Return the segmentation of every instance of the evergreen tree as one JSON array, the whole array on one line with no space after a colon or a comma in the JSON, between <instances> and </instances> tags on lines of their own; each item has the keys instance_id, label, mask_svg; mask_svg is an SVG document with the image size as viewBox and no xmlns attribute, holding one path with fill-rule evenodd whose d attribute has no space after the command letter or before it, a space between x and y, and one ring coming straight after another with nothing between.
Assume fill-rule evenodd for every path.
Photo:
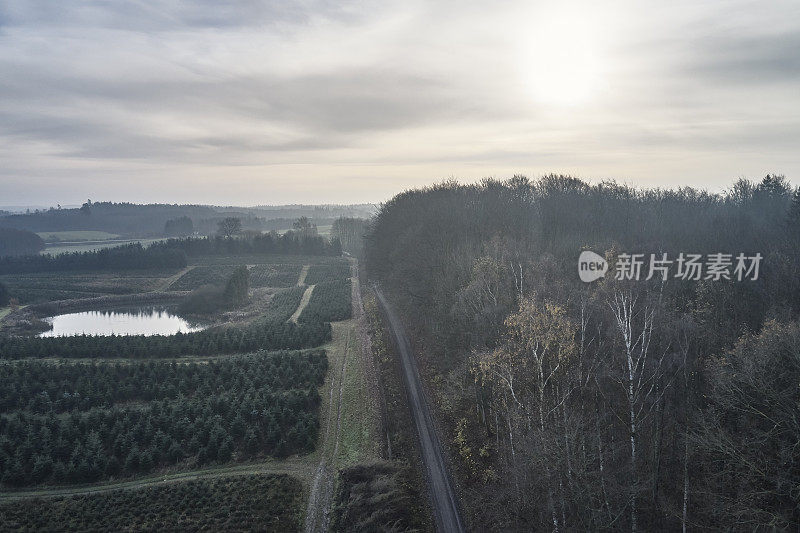
<instances>
[{"instance_id":1,"label":"evergreen tree","mask_svg":"<svg viewBox=\"0 0 800 533\"><path fill-rule=\"evenodd\" d=\"M223 298L226 305L235 308L243 305L248 301L249 279L249 271L245 265L241 265L232 274L227 283L223 294Z\"/></svg>"},{"instance_id":2,"label":"evergreen tree","mask_svg":"<svg viewBox=\"0 0 800 533\"><path fill-rule=\"evenodd\" d=\"M0 307L8 305L10 301L10 295L6 286L0 281Z\"/></svg>"}]
</instances>

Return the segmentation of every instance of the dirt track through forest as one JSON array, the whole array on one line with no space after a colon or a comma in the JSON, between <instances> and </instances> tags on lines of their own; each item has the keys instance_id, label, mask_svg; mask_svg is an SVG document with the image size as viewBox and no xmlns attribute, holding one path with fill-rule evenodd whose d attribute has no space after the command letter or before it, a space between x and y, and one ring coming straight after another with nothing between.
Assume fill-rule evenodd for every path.
<instances>
[{"instance_id":1,"label":"dirt track through forest","mask_svg":"<svg viewBox=\"0 0 800 533\"><path fill-rule=\"evenodd\" d=\"M307 481L311 476L311 468L300 459L241 465L223 465L206 469L158 475L128 481L105 483L83 486L78 486L33 490L12 491L0 493L0 503L4 502L30 498L43 498L76 496L101 493L124 489L136 489L187 481L264 473L277 474L288 474Z\"/></svg>"},{"instance_id":2,"label":"dirt track through forest","mask_svg":"<svg viewBox=\"0 0 800 533\"><path fill-rule=\"evenodd\" d=\"M191 265L186 267L175 274L165 279L161 282L159 286L156 290L158 292L163 292L168 290L170 286L184 275L195 268L195 265Z\"/></svg>"},{"instance_id":3,"label":"dirt track through forest","mask_svg":"<svg viewBox=\"0 0 800 533\"><path fill-rule=\"evenodd\" d=\"M303 265L296 285L300 286L305 284L305 280L307 276L310 266L311 265Z\"/></svg>"},{"instance_id":4,"label":"dirt track through forest","mask_svg":"<svg viewBox=\"0 0 800 533\"><path fill-rule=\"evenodd\" d=\"M313 291L316 285L311 285L306 289L296 310L290 318L289 322L297 323L298 319L302 312L308 304L310 300Z\"/></svg>"},{"instance_id":5,"label":"dirt track through forest","mask_svg":"<svg viewBox=\"0 0 800 533\"><path fill-rule=\"evenodd\" d=\"M456 495L444 459L441 447L419 377L418 369L402 324L380 289L376 287L375 292L380 305L388 320L400 355L412 417L416 427L429 490L437 531L444 533L462 533L464 529L458 508Z\"/></svg>"},{"instance_id":6,"label":"dirt track through forest","mask_svg":"<svg viewBox=\"0 0 800 533\"><path fill-rule=\"evenodd\" d=\"M327 532L330 521L330 512L333 500L336 477L336 461L338 454L341 431L342 399L347 363L347 358L352 338L348 331L345 345L341 355L341 370L339 374L338 387L334 380L330 389L329 408L325 433L321 446L320 460L312 480L305 520L305 533ZM353 304L354 308L361 305L360 294L353 291ZM354 280L357 280L357 267L353 266ZM303 301L314 287L312 284L306 292ZM338 394L337 402L334 402L334 394ZM333 428L334 414L336 421ZM331 446L331 438L335 439Z\"/></svg>"}]
</instances>

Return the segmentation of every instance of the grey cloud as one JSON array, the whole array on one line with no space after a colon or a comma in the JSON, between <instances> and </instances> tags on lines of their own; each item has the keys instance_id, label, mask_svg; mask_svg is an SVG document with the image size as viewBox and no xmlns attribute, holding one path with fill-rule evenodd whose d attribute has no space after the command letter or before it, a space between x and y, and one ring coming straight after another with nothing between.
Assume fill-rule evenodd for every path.
<instances>
[{"instance_id":1,"label":"grey cloud","mask_svg":"<svg viewBox=\"0 0 800 533\"><path fill-rule=\"evenodd\" d=\"M186 28L215 28L266 25L282 23L304 23L314 16L323 16L338 19L353 18L356 11L349 8L350 2L343 2L319 0L299 1L272 0L268 1L250 0L162 0L156 3L145 0L123 2L102 0L67 2L44 0L8 0L0 6L0 27L44 27L49 26L126 29L150 32Z\"/></svg>"},{"instance_id":2,"label":"grey cloud","mask_svg":"<svg viewBox=\"0 0 800 533\"><path fill-rule=\"evenodd\" d=\"M753 84L768 82L792 82L800 79L800 31L756 36L733 36L709 38L696 42L692 48L698 55L689 70L691 75L707 79L711 78L720 81Z\"/></svg>"},{"instance_id":3,"label":"grey cloud","mask_svg":"<svg viewBox=\"0 0 800 533\"><path fill-rule=\"evenodd\" d=\"M99 180L159 168L170 168L170 177L238 165L239 179L246 181L244 167L252 164L253 173L299 162L316 167L321 177L346 176L355 181L372 172L423 176L457 174L484 165L481 169L580 164L610 168L612 158L624 175L626 162L653 159L684 161L687 177L718 173L720 165L692 168L694 154L718 153L728 170L758 158L789 163L786 174L800 168L793 142L800 134L797 116L800 63L800 22L787 16L779 28L762 22L779 18L780 9L749 25L746 18L770 9L744 0L734 10L722 1L671 5L657 21L644 11L617 7L620 17L630 16L624 32L600 32L600 44L608 45L606 66L615 76L586 103L571 109L542 103L522 78L547 75L526 70L526 59L543 51L519 51L526 41L513 32L526 32L525 9L505 9L531 3L513 0L488 7L485 2L371 2L367 0L244 1L87 1L0 0L0 196L9 194L9 183L25 183L25 177ZM398 188L397 183L386 183L387 195Z\"/></svg>"},{"instance_id":4,"label":"grey cloud","mask_svg":"<svg viewBox=\"0 0 800 533\"><path fill-rule=\"evenodd\" d=\"M0 85L0 135L21 137L62 147L63 152L75 157L153 157L178 156L203 144L222 151L296 151L328 149L350 145L353 136L361 133L415 127L444 119L455 120L462 116L465 105L454 99L449 86L440 80L374 69L349 70L290 78L262 75L255 77L244 76L225 79L195 78L157 83L143 82L123 82L110 79L88 80L65 73L27 67L17 70L12 78ZM135 131L135 126L124 122L125 116L145 117L165 111L194 124L202 123L205 117L236 123L253 123L293 129L298 137L283 141L233 134L228 137L211 134L188 138L165 138L157 131ZM110 116L121 116L124 120L112 125Z\"/></svg>"}]
</instances>

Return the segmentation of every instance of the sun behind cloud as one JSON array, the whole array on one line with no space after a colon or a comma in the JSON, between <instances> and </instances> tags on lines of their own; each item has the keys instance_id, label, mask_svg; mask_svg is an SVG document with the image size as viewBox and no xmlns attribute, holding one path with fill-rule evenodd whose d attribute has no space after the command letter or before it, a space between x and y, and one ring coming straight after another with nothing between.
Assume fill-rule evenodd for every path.
<instances>
[{"instance_id":1,"label":"sun behind cloud","mask_svg":"<svg viewBox=\"0 0 800 533\"><path fill-rule=\"evenodd\" d=\"M598 30L594 13L586 6L560 4L532 12L524 23L525 28L519 42L519 69L525 85L535 103L546 106L573 106L588 102L595 97L603 84L602 73L604 63L602 35Z\"/></svg>"}]
</instances>

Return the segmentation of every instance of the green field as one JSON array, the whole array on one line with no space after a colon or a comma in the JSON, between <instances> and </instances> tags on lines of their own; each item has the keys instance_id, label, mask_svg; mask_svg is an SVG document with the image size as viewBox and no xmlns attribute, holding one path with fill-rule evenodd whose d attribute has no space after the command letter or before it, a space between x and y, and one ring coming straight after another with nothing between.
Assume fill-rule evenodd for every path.
<instances>
[{"instance_id":1,"label":"green field","mask_svg":"<svg viewBox=\"0 0 800 533\"><path fill-rule=\"evenodd\" d=\"M67 242L92 241L97 241L119 239L119 235L101 231L58 231L54 232L41 232L37 233L46 243Z\"/></svg>"},{"instance_id":2,"label":"green field","mask_svg":"<svg viewBox=\"0 0 800 533\"><path fill-rule=\"evenodd\" d=\"M56 255L64 253L93 251L128 244L140 243L145 247L155 242L161 241L166 239L124 239L120 240L103 239L99 240L92 240L72 242L69 243L65 242L47 244L45 249L39 252L45 254Z\"/></svg>"}]
</instances>

